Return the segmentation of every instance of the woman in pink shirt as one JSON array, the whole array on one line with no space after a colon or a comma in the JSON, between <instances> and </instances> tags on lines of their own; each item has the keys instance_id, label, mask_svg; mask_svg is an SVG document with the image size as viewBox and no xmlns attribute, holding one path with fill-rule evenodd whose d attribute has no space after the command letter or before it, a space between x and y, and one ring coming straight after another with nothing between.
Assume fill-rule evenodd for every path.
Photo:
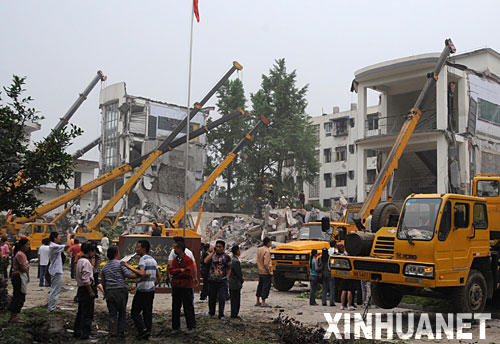
<instances>
[{"instance_id":1,"label":"woman in pink shirt","mask_svg":"<svg viewBox=\"0 0 500 344\"><path fill-rule=\"evenodd\" d=\"M4 276L4 280L8 278L7 272L7 268L9 263L10 250L8 240L6 236L5 236L1 238L0 249L0 274L1 272Z\"/></svg>"},{"instance_id":2,"label":"woman in pink shirt","mask_svg":"<svg viewBox=\"0 0 500 344\"><path fill-rule=\"evenodd\" d=\"M9 322L23 322L18 316L25 302L27 284L29 280L29 263L27 259L26 252L28 252L30 248L30 244L28 238L22 238L16 243L14 251L15 255L12 262L12 273L13 297L8 308L11 314Z\"/></svg>"}]
</instances>

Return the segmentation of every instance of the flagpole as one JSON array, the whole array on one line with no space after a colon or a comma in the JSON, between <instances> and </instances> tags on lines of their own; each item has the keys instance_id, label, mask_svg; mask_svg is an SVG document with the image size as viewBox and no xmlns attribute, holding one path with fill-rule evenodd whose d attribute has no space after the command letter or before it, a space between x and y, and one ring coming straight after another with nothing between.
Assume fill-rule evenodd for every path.
<instances>
[{"instance_id":1,"label":"flagpole","mask_svg":"<svg viewBox=\"0 0 500 344\"><path fill-rule=\"evenodd\" d=\"M184 185L185 183L184 192L184 207L183 230L183 237L187 236L186 235L187 217L187 191L188 173L189 151L189 147L190 117L190 107L191 99L190 101L191 93L191 83L192 61L193 40L194 14L194 0L191 7L191 16L190 39L188 79L187 105L187 110L186 137L185 160L185 178Z\"/></svg>"}]
</instances>

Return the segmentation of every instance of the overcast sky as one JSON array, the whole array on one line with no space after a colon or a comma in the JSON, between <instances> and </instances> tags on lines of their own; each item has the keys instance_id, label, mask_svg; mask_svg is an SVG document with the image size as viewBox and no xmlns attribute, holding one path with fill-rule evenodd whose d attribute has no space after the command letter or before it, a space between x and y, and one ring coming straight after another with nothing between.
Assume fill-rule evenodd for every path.
<instances>
[{"instance_id":1,"label":"overcast sky","mask_svg":"<svg viewBox=\"0 0 500 344\"><path fill-rule=\"evenodd\" d=\"M446 37L452 37L459 53L485 47L500 51L500 38L498 25L499 1L426 1L397 1L241 0L199 0L201 22L195 24L193 66L192 103L200 99L229 68L235 59L245 67L240 74L248 96L259 89L262 74L267 73L276 58L286 58L288 68L297 70L299 87L309 83L307 114L315 117L337 105L344 111L358 97L348 91L355 70L385 60L429 52L441 52ZM100 69L108 76L107 85L125 80L128 93L183 105L187 103L187 86L191 0L135 1L49 1L0 1L1 29L0 85L10 84L12 74L27 76L27 91L35 100L33 104L46 118L34 138L39 139L47 134ZM69 150L75 151L99 136L100 126L98 103L98 85L71 120L85 131ZM98 159L97 148L83 158Z\"/></svg>"}]
</instances>

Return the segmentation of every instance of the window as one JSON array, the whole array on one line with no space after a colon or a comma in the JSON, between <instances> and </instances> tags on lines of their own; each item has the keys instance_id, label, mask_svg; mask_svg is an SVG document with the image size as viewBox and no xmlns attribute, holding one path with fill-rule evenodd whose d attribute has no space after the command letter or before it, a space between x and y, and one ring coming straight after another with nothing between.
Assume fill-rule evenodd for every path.
<instances>
[{"instance_id":1,"label":"window","mask_svg":"<svg viewBox=\"0 0 500 344\"><path fill-rule=\"evenodd\" d=\"M332 130L333 126L332 122L328 122L324 123L325 136L331 136L332 134Z\"/></svg>"},{"instance_id":2,"label":"window","mask_svg":"<svg viewBox=\"0 0 500 344\"><path fill-rule=\"evenodd\" d=\"M448 200L444 208L439 228L438 236L438 240L442 241L446 240L449 233L451 229L451 202L449 201Z\"/></svg>"},{"instance_id":3,"label":"window","mask_svg":"<svg viewBox=\"0 0 500 344\"><path fill-rule=\"evenodd\" d=\"M499 182L495 180L479 180L477 183L477 196L480 197L498 197L499 195Z\"/></svg>"},{"instance_id":4,"label":"window","mask_svg":"<svg viewBox=\"0 0 500 344\"><path fill-rule=\"evenodd\" d=\"M326 188L330 188L332 185L332 177L331 173L325 173L324 176L325 186Z\"/></svg>"},{"instance_id":5,"label":"window","mask_svg":"<svg viewBox=\"0 0 500 344\"><path fill-rule=\"evenodd\" d=\"M408 238L415 240L423 240L428 241L432 239L434 235L434 230L442 199L440 198L410 198L405 203L402 210L397 233L397 238L401 240L408 240Z\"/></svg>"},{"instance_id":6,"label":"window","mask_svg":"<svg viewBox=\"0 0 500 344\"><path fill-rule=\"evenodd\" d=\"M34 226L34 231L32 232L37 233L44 233L44 227L41 225L36 225L38 226Z\"/></svg>"},{"instance_id":7,"label":"window","mask_svg":"<svg viewBox=\"0 0 500 344\"><path fill-rule=\"evenodd\" d=\"M481 203L476 203L475 205L474 203L473 221L473 225L474 225L476 229L488 229L487 209L486 205Z\"/></svg>"},{"instance_id":8,"label":"window","mask_svg":"<svg viewBox=\"0 0 500 344\"><path fill-rule=\"evenodd\" d=\"M79 188L81 185L81 181L82 173L77 171L76 173L75 171L74 180L74 189Z\"/></svg>"},{"instance_id":9,"label":"window","mask_svg":"<svg viewBox=\"0 0 500 344\"><path fill-rule=\"evenodd\" d=\"M500 124L500 106L497 104L495 104L480 98L478 98L478 105L479 113L478 117L483 120L485 120L496 124Z\"/></svg>"},{"instance_id":10,"label":"window","mask_svg":"<svg viewBox=\"0 0 500 344\"><path fill-rule=\"evenodd\" d=\"M343 174L338 174L334 177L336 177L336 186L338 187L342 187L346 186L347 182L347 173L341 173Z\"/></svg>"},{"instance_id":11,"label":"window","mask_svg":"<svg viewBox=\"0 0 500 344\"><path fill-rule=\"evenodd\" d=\"M347 146L341 146L335 148L336 153L336 157L335 161L346 161L346 158Z\"/></svg>"},{"instance_id":12,"label":"window","mask_svg":"<svg viewBox=\"0 0 500 344\"><path fill-rule=\"evenodd\" d=\"M310 184L309 185L309 198L318 198L319 196L319 176L315 176L315 177L312 183Z\"/></svg>"},{"instance_id":13,"label":"window","mask_svg":"<svg viewBox=\"0 0 500 344\"><path fill-rule=\"evenodd\" d=\"M351 180L355 179L354 178L354 171L352 170L348 172L349 178Z\"/></svg>"},{"instance_id":14,"label":"window","mask_svg":"<svg viewBox=\"0 0 500 344\"><path fill-rule=\"evenodd\" d=\"M102 129L103 135L102 156L103 168L104 172L108 172L119 164L119 146L118 123L119 117L118 102L109 104L104 107L103 130Z\"/></svg>"},{"instance_id":15,"label":"window","mask_svg":"<svg viewBox=\"0 0 500 344\"><path fill-rule=\"evenodd\" d=\"M371 170L367 170L367 184L374 184L376 179L376 169L369 169Z\"/></svg>"},{"instance_id":16,"label":"window","mask_svg":"<svg viewBox=\"0 0 500 344\"><path fill-rule=\"evenodd\" d=\"M350 125L352 129L355 125L355 119L354 118L350 118Z\"/></svg>"},{"instance_id":17,"label":"window","mask_svg":"<svg viewBox=\"0 0 500 344\"><path fill-rule=\"evenodd\" d=\"M368 130L375 130L379 128L378 123L378 117L379 117L378 113L374 114L371 114L367 115L367 118Z\"/></svg>"},{"instance_id":18,"label":"window","mask_svg":"<svg viewBox=\"0 0 500 344\"><path fill-rule=\"evenodd\" d=\"M355 151L355 146L354 144L350 144L349 147L349 151L352 155Z\"/></svg>"},{"instance_id":19,"label":"window","mask_svg":"<svg viewBox=\"0 0 500 344\"><path fill-rule=\"evenodd\" d=\"M328 149L324 149L324 162L326 163L330 163L332 158L331 154L331 150L329 147Z\"/></svg>"},{"instance_id":20,"label":"window","mask_svg":"<svg viewBox=\"0 0 500 344\"><path fill-rule=\"evenodd\" d=\"M341 119L336 119L332 120L333 126L333 135L336 136L344 136L348 135L348 131L347 124L348 118L339 118Z\"/></svg>"},{"instance_id":21,"label":"window","mask_svg":"<svg viewBox=\"0 0 500 344\"><path fill-rule=\"evenodd\" d=\"M324 199L323 202L323 206L326 207L330 208L332 204L331 201L331 199Z\"/></svg>"},{"instance_id":22,"label":"window","mask_svg":"<svg viewBox=\"0 0 500 344\"><path fill-rule=\"evenodd\" d=\"M371 149L367 149L366 151L367 157L376 157L377 153L376 150Z\"/></svg>"},{"instance_id":23,"label":"window","mask_svg":"<svg viewBox=\"0 0 500 344\"><path fill-rule=\"evenodd\" d=\"M467 228L469 225L469 205L465 203L455 203L454 210L454 227L457 228Z\"/></svg>"}]
</instances>

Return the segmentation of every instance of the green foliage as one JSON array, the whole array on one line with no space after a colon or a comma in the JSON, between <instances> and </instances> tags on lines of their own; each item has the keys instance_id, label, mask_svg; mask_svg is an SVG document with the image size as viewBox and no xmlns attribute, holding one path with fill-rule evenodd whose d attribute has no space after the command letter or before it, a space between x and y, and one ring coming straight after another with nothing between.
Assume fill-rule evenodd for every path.
<instances>
[{"instance_id":1,"label":"green foliage","mask_svg":"<svg viewBox=\"0 0 500 344\"><path fill-rule=\"evenodd\" d=\"M243 137L248 130L249 126L248 118L244 116L240 116L229 121L210 131L207 135L210 153L207 163L207 168L211 173L226 157ZM217 92L217 104L218 112L222 115L226 115L239 108L245 109L246 100L243 85L240 79L226 81ZM226 199L225 205L226 207L225 211L234 211L234 203L239 204L241 200L238 191L241 180L241 175L245 173L244 167L240 162L241 158L237 157L222 173L222 177L227 186L223 195Z\"/></svg>"},{"instance_id":2,"label":"green foliage","mask_svg":"<svg viewBox=\"0 0 500 344\"><path fill-rule=\"evenodd\" d=\"M11 209L17 216L25 216L31 214L36 207L42 203L36 197L35 192L39 192L42 185L53 183L57 186L68 186L65 181L73 175L73 157L64 151L71 144L71 140L81 134L82 130L72 125L70 129L52 130L51 134L41 141L34 143L34 150L29 150L29 143L26 139L26 124L39 121L44 118L38 115L35 109L28 106L33 99L29 96L25 97L23 87L25 79L14 75L12 86L2 88L9 99L7 102L0 98L0 166L0 211L7 211Z\"/></svg>"},{"instance_id":3,"label":"green foliage","mask_svg":"<svg viewBox=\"0 0 500 344\"><path fill-rule=\"evenodd\" d=\"M248 148L248 178L246 184L251 187L245 191L255 199L260 196L265 196L265 182L273 185L273 189L277 197L284 196L289 199L295 199L302 186L295 184L294 175L310 183L318 172L319 168L315 152L317 141L313 126L305 112L307 104L306 96L308 87L296 88L296 70L288 74L285 63L285 59L278 59L270 70L268 75L262 75L261 89L251 96L253 111L259 118L262 114L271 121L270 127L264 128L256 135L254 144Z\"/></svg>"},{"instance_id":4,"label":"green foliage","mask_svg":"<svg viewBox=\"0 0 500 344\"><path fill-rule=\"evenodd\" d=\"M123 228L118 226L101 226L100 228L100 232L110 240L110 241L115 239L119 237L123 232Z\"/></svg>"}]
</instances>

